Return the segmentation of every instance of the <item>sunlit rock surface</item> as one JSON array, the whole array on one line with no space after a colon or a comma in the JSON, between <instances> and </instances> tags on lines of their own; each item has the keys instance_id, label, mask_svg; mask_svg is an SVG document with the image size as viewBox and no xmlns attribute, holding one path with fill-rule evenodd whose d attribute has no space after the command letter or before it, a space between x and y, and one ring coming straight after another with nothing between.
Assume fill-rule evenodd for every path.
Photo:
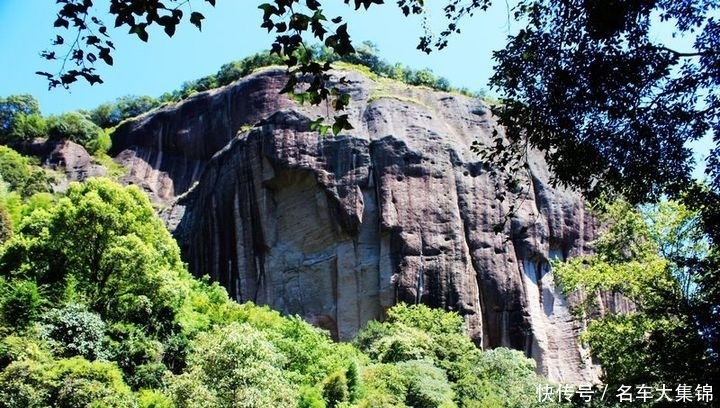
<instances>
[{"instance_id":1,"label":"sunlit rock surface","mask_svg":"<svg viewBox=\"0 0 720 408\"><path fill-rule=\"evenodd\" d=\"M513 199L497 200L495 187L502 184L469 148L474 139L491 144L493 120L485 103L464 96L394 83L384 79L373 80L355 72L342 72L353 100L347 112L355 129L324 138L309 129L310 120L329 113L326 107L300 106L278 93L286 81L283 70L269 69L220 89L196 95L176 106L169 106L120 126L112 140L117 159L131 168L125 182L141 185L154 199L177 238L192 272L219 280L236 300L266 304L287 314L298 314L342 339L351 339L368 320L382 318L385 310L397 302L422 303L458 312L464 317L469 335L484 348L504 346L522 350L538 362L538 372L560 382L577 382L597 379L576 339L580 326L569 315L567 303L553 283L547 260L579 255L594 237L594 224L579 195L549 187L549 175L541 160L531 157L531 167L521 180L517 214L507 223L504 233L496 234L492 228L505 218Z\"/></svg>"}]
</instances>

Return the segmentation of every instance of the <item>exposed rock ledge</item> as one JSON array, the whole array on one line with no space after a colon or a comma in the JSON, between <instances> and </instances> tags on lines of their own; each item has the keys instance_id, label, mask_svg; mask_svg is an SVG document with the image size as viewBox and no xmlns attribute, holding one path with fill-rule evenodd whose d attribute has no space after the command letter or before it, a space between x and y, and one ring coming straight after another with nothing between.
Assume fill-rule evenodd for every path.
<instances>
[{"instance_id":1,"label":"exposed rock ledge","mask_svg":"<svg viewBox=\"0 0 720 408\"><path fill-rule=\"evenodd\" d=\"M538 372L560 382L595 381L597 374L576 341L578 329L548 270L548 258L580 255L595 234L594 223L577 194L549 187L547 170L541 160L533 157L516 214L504 234L494 234L493 228L508 212L509 202L495 199L495 181L469 148L473 139L491 143L493 120L485 103L470 98L366 77L356 72L344 72L352 99L348 113L355 129L336 137L323 138L308 129L310 119L328 113L324 108L301 106L277 94L286 81L282 69L269 69L218 90L207 92L122 125L112 139L118 160L132 167L126 181L142 185L156 201L167 205L164 214L179 240L192 273L216 278L239 301L251 300L306 319L330 330L338 339L350 339L368 320L383 317L384 311L398 301L420 302L462 313L469 333L482 348L505 346L525 351L538 362Z\"/></svg>"}]
</instances>

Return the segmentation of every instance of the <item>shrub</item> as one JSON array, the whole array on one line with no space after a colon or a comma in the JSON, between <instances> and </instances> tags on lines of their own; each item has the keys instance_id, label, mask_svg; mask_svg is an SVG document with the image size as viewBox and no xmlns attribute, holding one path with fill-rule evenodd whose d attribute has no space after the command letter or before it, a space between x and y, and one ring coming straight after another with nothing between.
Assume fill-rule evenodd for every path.
<instances>
[{"instance_id":1,"label":"shrub","mask_svg":"<svg viewBox=\"0 0 720 408\"><path fill-rule=\"evenodd\" d=\"M341 371L335 371L323 382L323 397L327 404L328 408L337 408L341 403L349 400L349 393L347 380L345 374Z\"/></svg>"},{"instance_id":2,"label":"shrub","mask_svg":"<svg viewBox=\"0 0 720 408\"><path fill-rule=\"evenodd\" d=\"M52 140L69 140L79 144L85 147L89 147L93 141L101 137L104 133L102 129L83 115L77 112L71 112L62 114L58 116L52 116L47 119L48 127L48 137Z\"/></svg>"},{"instance_id":3,"label":"shrub","mask_svg":"<svg viewBox=\"0 0 720 408\"><path fill-rule=\"evenodd\" d=\"M103 347L103 340L105 332L105 324L99 315L89 311L85 306L77 304L71 304L62 308L49 310L42 317L43 323L42 337L52 344L56 355L64 357L81 356L89 360L105 357L106 353Z\"/></svg>"},{"instance_id":4,"label":"shrub","mask_svg":"<svg viewBox=\"0 0 720 408\"><path fill-rule=\"evenodd\" d=\"M300 388L300 398L298 404L298 408L326 408L326 404L319 390L314 387L305 386Z\"/></svg>"},{"instance_id":5,"label":"shrub","mask_svg":"<svg viewBox=\"0 0 720 408\"><path fill-rule=\"evenodd\" d=\"M407 392L405 398L405 403L409 406L416 408L433 408L456 407L453 401L454 393L445 373L442 369L435 367L431 361L425 360L416 360L398 363L397 365L406 382L407 388Z\"/></svg>"},{"instance_id":6,"label":"shrub","mask_svg":"<svg viewBox=\"0 0 720 408\"><path fill-rule=\"evenodd\" d=\"M19 141L15 140L18 126L22 126L17 123L19 117L25 117L24 121L31 116L39 117L40 113L38 102L32 95L25 94L23 95L12 95L5 98L0 98L0 144L5 144ZM31 122L37 121L34 117Z\"/></svg>"},{"instance_id":7,"label":"shrub","mask_svg":"<svg viewBox=\"0 0 720 408\"><path fill-rule=\"evenodd\" d=\"M27 159L12 149L5 146L0 146L0 175L5 182L9 184L10 190L19 191L24 187L31 174L30 168Z\"/></svg>"},{"instance_id":8,"label":"shrub","mask_svg":"<svg viewBox=\"0 0 720 408\"><path fill-rule=\"evenodd\" d=\"M0 202L0 246L12 237L12 220L10 215L5 205Z\"/></svg>"},{"instance_id":9,"label":"shrub","mask_svg":"<svg viewBox=\"0 0 720 408\"><path fill-rule=\"evenodd\" d=\"M117 99L113 102L106 103L101 105L89 112L89 119L94 123L100 127L106 129L116 126L125 119L138 116L157 107L161 104L160 100L147 96L124 96Z\"/></svg>"},{"instance_id":10,"label":"shrub","mask_svg":"<svg viewBox=\"0 0 720 408\"><path fill-rule=\"evenodd\" d=\"M17 329L23 329L39 316L42 300L37 285L33 282L25 280L16 280L8 285L8 292L1 301L0 308L4 322L13 326Z\"/></svg>"},{"instance_id":11,"label":"shrub","mask_svg":"<svg viewBox=\"0 0 720 408\"><path fill-rule=\"evenodd\" d=\"M15 142L29 140L46 136L48 127L45 119L41 115L36 113L28 114L23 114L21 113L16 116L9 132L9 141Z\"/></svg>"}]
</instances>

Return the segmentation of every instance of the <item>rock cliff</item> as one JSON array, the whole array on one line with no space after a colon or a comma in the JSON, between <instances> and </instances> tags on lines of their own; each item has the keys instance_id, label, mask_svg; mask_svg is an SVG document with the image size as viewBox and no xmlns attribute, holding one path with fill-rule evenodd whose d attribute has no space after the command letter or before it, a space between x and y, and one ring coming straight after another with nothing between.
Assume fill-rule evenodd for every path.
<instances>
[{"instance_id":1,"label":"rock cliff","mask_svg":"<svg viewBox=\"0 0 720 408\"><path fill-rule=\"evenodd\" d=\"M139 184L159 203L193 273L206 274L222 283L236 300L267 304L281 312L300 315L342 339L349 339L370 319L382 318L385 310L397 302L422 303L459 312L464 317L469 335L483 348L505 346L523 350L537 361L539 372L558 382L592 381L596 375L576 341L579 325L571 319L566 301L555 287L547 260L582 254L595 234L594 224L579 195L549 186L549 174L540 158L533 156L516 204L519 209L500 235L492 230L507 214L512 200L496 200L497 181L469 148L474 139L491 144L494 123L486 103L460 95L407 86L381 78L371 79L357 72L339 72L352 99L348 112L354 129L335 137L322 137L309 129L310 120L329 113L325 107L300 106L278 93L286 81L283 69L267 69L220 89L206 92L121 125L112 138L115 158L131 168L124 181Z\"/></svg>"}]
</instances>

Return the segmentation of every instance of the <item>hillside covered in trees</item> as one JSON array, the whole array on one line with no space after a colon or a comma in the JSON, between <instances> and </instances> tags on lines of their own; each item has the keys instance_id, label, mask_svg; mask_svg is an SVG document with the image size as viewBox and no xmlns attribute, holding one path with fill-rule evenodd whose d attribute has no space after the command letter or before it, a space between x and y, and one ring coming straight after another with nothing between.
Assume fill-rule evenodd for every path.
<instances>
[{"instance_id":1,"label":"hillside covered in trees","mask_svg":"<svg viewBox=\"0 0 720 408\"><path fill-rule=\"evenodd\" d=\"M584 406L587 402L576 392L542 394L559 384L548 384L535 374L534 363L520 352L501 348L482 352L464 332L462 319L456 314L403 303L389 310L385 322L370 322L351 343L334 343L328 334L293 316L283 316L267 308L230 300L225 289L207 279L192 278L179 258L181 253L146 196L137 186L122 187L111 179L94 178L59 189L65 176L14 150L37 137L80 143L112 172L121 172L106 155L114 125L167 103L177 102L196 92L224 85L276 60L264 54L222 67L218 74L184 84L181 90L158 97L125 97L91 111L44 117L31 96L9 96L0 102L0 219L0 407L466 407ZM701 258L707 253L695 213L675 204L639 211L626 204L609 205L595 208L607 224L617 226L595 242L596 255L555 266L568 296L579 296L578 318L592 320L584 339L605 369L603 380L614 387L627 384L692 384L693 403L711 403L697 397L695 386L702 387L711 367L683 307L696 295L691 259ZM388 64L360 51L357 62L366 73L450 91L449 84L425 72ZM627 315L595 315L591 295L606 293L622 294L636 304L636 310ZM624 406L613 398L601 402L595 399L592 406Z\"/></svg>"}]
</instances>

